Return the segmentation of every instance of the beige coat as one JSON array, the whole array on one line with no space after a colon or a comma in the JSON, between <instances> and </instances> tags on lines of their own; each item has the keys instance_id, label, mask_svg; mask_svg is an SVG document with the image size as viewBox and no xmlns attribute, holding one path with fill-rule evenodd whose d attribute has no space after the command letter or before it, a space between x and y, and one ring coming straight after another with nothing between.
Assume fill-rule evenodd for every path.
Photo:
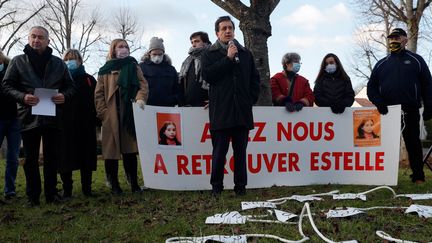
<instances>
[{"instance_id":1,"label":"beige coat","mask_svg":"<svg viewBox=\"0 0 432 243\"><path fill-rule=\"evenodd\" d=\"M97 81L95 92L95 103L97 115L102 122L102 154L105 159L121 159L121 154L126 153L137 153L138 151L136 137L129 134L124 128L120 129L121 124L120 123L116 105L116 97L119 93L117 83L120 71L113 71L109 74L99 75ZM148 84L144 77L142 71L137 64L137 73L140 84L140 88L134 100L142 100L147 101L148 95Z\"/></svg>"}]
</instances>

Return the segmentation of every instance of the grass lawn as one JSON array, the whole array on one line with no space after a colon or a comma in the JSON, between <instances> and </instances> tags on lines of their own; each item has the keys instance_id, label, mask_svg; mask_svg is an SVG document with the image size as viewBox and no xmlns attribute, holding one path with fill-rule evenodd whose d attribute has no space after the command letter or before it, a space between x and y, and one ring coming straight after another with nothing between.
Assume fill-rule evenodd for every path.
<instances>
[{"instance_id":1,"label":"grass lawn","mask_svg":"<svg viewBox=\"0 0 432 243\"><path fill-rule=\"evenodd\" d=\"M301 240L297 225L258 223L249 222L243 225L205 225L205 219L209 216L230 211L241 211L241 201L260 201L294 195L303 195L329 191L338 189L342 192L362 192L375 187L369 186L353 186L329 185L294 187L278 187L248 190L247 196L235 197L233 191L225 190L219 199L211 198L208 191L179 192L173 191L147 190L141 194L131 194L120 164L120 182L125 193L120 196L112 196L105 184L103 162L99 160L98 171L93 174L93 190L98 196L94 198L85 198L81 192L79 173L74 171L74 188L72 200L56 205L46 205L42 194L40 207L30 208L25 207L25 179L21 165L18 172L17 187L18 197L0 205L0 242L163 242L168 238L178 236L203 236L216 234L225 235L257 233L266 233L292 240ZM408 198L392 198L390 191L377 191L367 195L367 201L355 200L334 201L326 195L323 201L310 202L315 223L320 231L328 238L337 241L356 239L360 242L384 242L375 234L375 230L382 230L396 238L422 242L432 241L432 218L427 219L421 218L415 214L405 214L403 210L373 210L359 216L340 219L326 219L325 212L336 207L355 207L364 208L374 206L407 206L411 204L432 205L432 200L412 201ZM412 184L409 179L410 169L400 168L398 186L393 187L397 194L414 193L432 193L432 172L425 167L427 182L421 185ZM277 208L300 215L304 203L289 201ZM306 218L303 222L303 232L310 238L310 242L322 242L313 230ZM5 160L0 161L0 190L3 194ZM262 239L251 239L247 242L277 242L276 240ZM262 214L264 210L249 210L241 214Z\"/></svg>"}]
</instances>

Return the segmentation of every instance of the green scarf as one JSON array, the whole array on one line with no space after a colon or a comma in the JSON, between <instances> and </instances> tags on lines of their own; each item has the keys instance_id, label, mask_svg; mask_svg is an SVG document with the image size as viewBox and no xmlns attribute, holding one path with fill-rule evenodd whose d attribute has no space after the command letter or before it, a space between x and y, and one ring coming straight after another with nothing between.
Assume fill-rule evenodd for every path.
<instances>
[{"instance_id":1,"label":"green scarf","mask_svg":"<svg viewBox=\"0 0 432 243\"><path fill-rule=\"evenodd\" d=\"M138 91L140 87L140 83L137 74L137 62L135 58L129 56L125 58L119 59L112 59L106 62L104 66L99 69L98 75L108 74L116 70L121 70L117 82L118 87L119 85L121 98L123 101L123 115L121 118L122 122L126 127L130 134L135 135L135 128L134 124L132 106L132 102L135 98Z\"/></svg>"}]
</instances>

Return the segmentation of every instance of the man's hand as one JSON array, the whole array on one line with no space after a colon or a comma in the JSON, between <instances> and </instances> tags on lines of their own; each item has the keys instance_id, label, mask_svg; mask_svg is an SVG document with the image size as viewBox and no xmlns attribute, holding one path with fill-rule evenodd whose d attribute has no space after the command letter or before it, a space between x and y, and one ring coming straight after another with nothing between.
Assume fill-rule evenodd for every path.
<instances>
[{"instance_id":1,"label":"man's hand","mask_svg":"<svg viewBox=\"0 0 432 243\"><path fill-rule=\"evenodd\" d=\"M144 110L145 108L145 101L143 100L137 100L136 102L140 109Z\"/></svg>"},{"instance_id":2,"label":"man's hand","mask_svg":"<svg viewBox=\"0 0 432 243\"><path fill-rule=\"evenodd\" d=\"M428 120L432 119L432 110L429 108L424 108L423 115L422 113L423 119L424 121L428 121Z\"/></svg>"},{"instance_id":3,"label":"man's hand","mask_svg":"<svg viewBox=\"0 0 432 243\"><path fill-rule=\"evenodd\" d=\"M227 55L230 60L234 60L234 58L238 51L236 46L234 45L236 44L229 44L227 51Z\"/></svg>"},{"instance_id":4,"label":"man's hand","mask_svg":"<svg viewBox=\"0 0 432 243\"><path fill-rule=\"evenodd\" d=\"M63 104L65 102L65 98L63 94L61 93L59 93L57 94L52 97L51 98L52 102L55 104L60 105L58 104Z\"/></svg>"},{"instance_id":5,"label":"man's hand","mask_svg":"<svg viewBox=\"0 0 432 243\"><path fill-rule=\"evenodd\" d=\"M39 103L39 99L38 97L31 94L26 94L24 97L24 104L31 106L34 106L38 104Z\"/></svg>"},{"instance_id":6,"label":"man's hand","mask_svg":"<svg viewBox=\"0 0 432 243\"><path fill-rule=\"evenodd\" d=\"M376 106L380 114L385 115L388 113L388 109L387 105L383 104L377 104Z\"/></svg>"}]
</instances>

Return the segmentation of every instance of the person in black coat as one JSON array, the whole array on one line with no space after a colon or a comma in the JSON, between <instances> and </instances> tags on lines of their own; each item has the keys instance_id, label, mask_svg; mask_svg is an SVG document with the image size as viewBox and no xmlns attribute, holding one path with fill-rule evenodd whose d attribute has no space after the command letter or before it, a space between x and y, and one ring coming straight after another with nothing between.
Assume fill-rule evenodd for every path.
<instances>
[{"instance_id":1,"label":"person in black coat","mask_svg":"<svg viewBox=\"0 0 432 243\"><path fill-rule=\"evenodd\" d=\"M56 186L57 182L57 171L59 162L61 157L60 152L60 139L62 135L62 120L63 104L67 103L71 99L75 92L75 85L64 62L59 58L52 54L52 49L48 46L50 41L48 30L41 26L35 26L30 29L28 37L28 43L24 49L24 54L16 56L11 60L2 82L3 90L7 96L12 97L18 104L18 115L21 125L21 133L25 155L25 159L24 170L26 178L26 192L28 199L28 206L32 207L40 204L41 182L39 167L39 152L41 138L43 143L44 169L44 192L47 203L56 203L61 202L61 197L58 195ZM39 96L38 92L40 88L47 89L54 93L50 98L55 107L55 115L37 115L32 113L33 107L37 105L44 96Z\"/></svg>"},{"instance_id":2,"label":"person in black coat","mask_svg":"<svg viewBox=\"0 0 432 243\"><path fill-rule=\"evenodd\" d=\"M349 77L345 71L338 57L332 53L328 53L323 59L321 63L320 70L316 79L314 89L315 102L317 106L324 107L330 107L333 113L338 114L343 113L346 107L351 107L354 101L355 94Z\"/></svg>"},{"instance_id":3,"label":"person in black coat","mask_svg":"<svg viewBox=\"0 0 432 243\"><path fill-rule=\"evenodd\" d=\"M210 129L213 148L212 157L212 169L210 182L212 186L212 193L215 197L222 192L223 188L224 167L230 139L232 142L234 157L234 190L237 195L244 195L246 192L247 179L246 156L246 150L248 142L248 133L254 126L252 107L258 99L259 91L259 74L255 66L254 59L251 52L237 42L234 38L234 24L229 16L221 16L215 23L215 29L218 40L204 52L201 59L202 63L202 77L210 84L209 93L209 107Z\"/></svg>"},{"instance_id":4,"label":"person in black coat","mask_svg":"<svg viewBox=\"0 0 432 243\"><path fill-rule=\"evenodd\" d=\"M59 170L63 184L63 198L70 198L72 195L72 190L73 186L72 173L73 170L80 170L81 176L82 193L86 196L92 196L91 183L92 185L92 171L96 170L97 155L96 152L96 126L98 122L94 102L94 92L96 84L94 77L86 73L83 63L82 57L78 50L73 49L69 49L64 53L63 58L69 70L77 88L77 92L70 102L65 105L63 135L63 140L62 149L63 147L62 159Z\"/></svg>"}]
</instances>

